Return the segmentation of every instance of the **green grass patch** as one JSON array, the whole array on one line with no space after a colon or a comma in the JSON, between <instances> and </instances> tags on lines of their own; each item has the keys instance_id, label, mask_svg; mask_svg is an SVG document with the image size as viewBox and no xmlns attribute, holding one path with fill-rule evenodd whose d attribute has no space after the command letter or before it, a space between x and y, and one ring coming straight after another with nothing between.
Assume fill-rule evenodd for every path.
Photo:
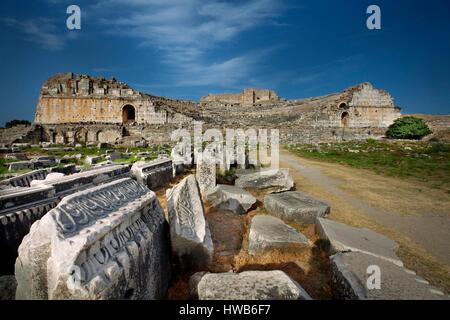
<instances>
[{"instance_id":1,"label":"green grass patch","mask_svg":"<svg viewBox=\"0 0 450 320\"><path fill-rule=\"evenodd\" d=\"M323 143L315 145L307 144L290 145L286 148L293 153L306 158L348 165L355 168L366 169L372 170L378 174L394 177L409 179L415 179L427 183L430 187L435 188L442 189L450 193L450 144L422 142L400 141L383 141L369 140L364 142Z\"/></svg>"}]
</instances>

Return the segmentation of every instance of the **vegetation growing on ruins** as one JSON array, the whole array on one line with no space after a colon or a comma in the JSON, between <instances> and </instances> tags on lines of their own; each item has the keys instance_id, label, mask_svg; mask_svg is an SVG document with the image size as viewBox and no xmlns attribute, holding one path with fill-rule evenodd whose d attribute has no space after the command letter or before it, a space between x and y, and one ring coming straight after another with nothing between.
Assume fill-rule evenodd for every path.
<instances>
[{"instance_id":1,"label":"vegetation growing on ruins","mask_svg":"<svg viewBox=\"0 0 450 320\"><path fill-rule=\"evenodd\" d=\"M424 120L419 118L413 117L405 117L396 119L392 125L390 125L386 133L387 137L397 139L420 139L427 135L431 134L433 132L429 128Z\"/></svg>"},{"instance_id":2,"label":"vegetation growing on ruins","mask_svg":"<svg viewBox=\"0 0 450 320\"><path fill-rule=\"evenodd\" d=\"M320 160L348 165L355 168L368 169L373 171L378 174L408 179L414 179L419 180L428 184L432 187L442 189L450 193L450 144L438 143L413 142L399 141L378 141L370 139L364 142L323 143L314 145L308 144L289 145L288 150L300 156Z\"/></svg>"}]
</instances>

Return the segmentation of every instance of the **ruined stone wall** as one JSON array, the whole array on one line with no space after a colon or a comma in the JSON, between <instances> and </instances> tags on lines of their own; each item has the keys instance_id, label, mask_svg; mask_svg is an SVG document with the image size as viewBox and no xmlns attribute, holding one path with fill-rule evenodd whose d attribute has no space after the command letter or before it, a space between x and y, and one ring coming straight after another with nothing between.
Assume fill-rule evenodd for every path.
<instances>
[{"instance_id":1,"label":"ruined stone wall","mask_svg":"<svg viewBox=\"0 0 450 320\"><path fill-rule=\"evenodd\" d=\"M183 102L169 99L164 99L143 94L130 88L126 84L112 80L106 80L102 78L93 78L88 76L69 74L57 74L47 80L41 90L35 116L35 123L42 124L92 123L109 124L134 123L143 124L162 124L175 121L187 121L183 115L176 116L170 108L171 104L180 107Z\"/></svg>"},{"instance_id":2,"label":"ruined stone wall","mask_svg":"<svg viewBox=\"0 0 450 320\"><path fill-rule=\"evenodd\" d=\"M241 104L244 105L251 105L256 104L262 102L275 100L279 99L275 91L266 89L246 89L242 92L241 97Z\"/></svg>"},{"instance_id":3,"label":"ruined stone wall","mask_svg":"<svg viewBox=\"0 0 450 320\"><path fill-rule=\"evenodd\" d=\"M270 101L274 101L279 99L275 91L266 89L256 89L250 88L244 90L238 94L231 93L221 94L209 94L201 98L201 103L218 103L228 105L228 104L235 105L239 105L250 106L258 103Z\"/></svg>"},{"instance_id":4,"label":"ruined stone wall","mask_svg":"<svg viewBox=\"0 0 450 320\"><path fill-rule=\"evenodd\" d=\"M229 94L209 94L206 96L201 98L201 102L219 102L231 104L237 104L241 103L241 94L227 93Z\"/></svg>"}]
</instances>

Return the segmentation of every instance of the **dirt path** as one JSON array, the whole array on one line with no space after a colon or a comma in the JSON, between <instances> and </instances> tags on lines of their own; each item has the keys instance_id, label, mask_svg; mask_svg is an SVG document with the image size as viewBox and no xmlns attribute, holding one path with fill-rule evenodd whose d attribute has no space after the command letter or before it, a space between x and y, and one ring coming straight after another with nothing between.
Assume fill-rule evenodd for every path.
<instances>
[{"instance_id":1,"label":"dirt path","mask_svg":"<svg viewBox=\"0 0 450 320\"><path fill-rule=\"evenodd\" d=\"M450 265L450 215L445 214L445 209L448 213L448 207L445 202L440 206L432 203L435 199L422 200L425 191L421 190L412 190L411 194L406 195L401 192L394 181L385 181L395 178L383 177L376 177L364 170L353 169L342 165L325 163L301 158L283 151L280 158L281 167L290 167L294 172L295 180L306 179L311 184L327 193L331 194L344 201L360 213L386 227L407 236L445 265ZM378 189L380 198L387 194L394 198L389 201L385 201L378 206L374 205L374 200ZM399 214L406 210L408 214ZM330 218L333 218L333 207ZM302 181L298 181L297 185L301 185ZM395 201L396 194L399 200ZM366 188L368 184L371 188Z\"/></svg>"}]
</instances>

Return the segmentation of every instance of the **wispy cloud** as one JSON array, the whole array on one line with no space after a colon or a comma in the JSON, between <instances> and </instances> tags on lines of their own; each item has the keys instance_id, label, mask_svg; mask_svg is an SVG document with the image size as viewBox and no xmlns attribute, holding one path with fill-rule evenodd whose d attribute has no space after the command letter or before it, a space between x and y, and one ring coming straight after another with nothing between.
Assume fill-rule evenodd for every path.
<instances>
[{"instance_id":1,"label":"wispy cloud","mask_svg":"<svg viewBox=\"0 0 450 320\"><path fill-rule=\"evenodd\" d=\"M193 0L189 1L179 0L127 0L104 0L94 6L92 11L101 10L101 23L110 27L109 33L139 39L139 47L151 47L156 49L161 56L161 61L172 68L176 81L172 84L182 86L212 85L227 86L232 86L248 76L257 62L262 62L254 52L237 52L232 56L218 60L214 50L219 50L221 45L235 39L241 34L246 31L268 23L274 23L282 8L280 0L258 0L231 2Z\"/></svg>"},{"instance_id":2,"label":"wispy cloud","mask_svg":"<svg viewBox=\"0 0 450 320\"><path fill-rule=\"evenodd\" d=\"M8 17L6 18L0 18L0 22L10 27L15 28L19 30L25 35L25 39L32 42L36 43L43 48L53 51L60 50L64 48L65 43L65 39L64 35L58 34L55 22L53 19L45 18L37 18L31 19L21 20L14 18Z\"/></svg>"}]
</instances>

